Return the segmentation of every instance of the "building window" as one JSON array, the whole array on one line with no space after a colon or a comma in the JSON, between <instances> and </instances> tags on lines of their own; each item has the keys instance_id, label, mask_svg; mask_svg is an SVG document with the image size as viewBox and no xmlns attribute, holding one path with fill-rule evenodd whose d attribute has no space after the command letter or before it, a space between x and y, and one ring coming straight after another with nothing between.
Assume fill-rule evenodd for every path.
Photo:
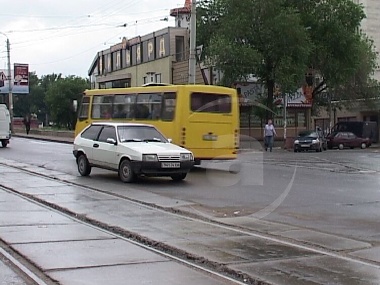
<instances>
[{"instance_id":1,"label":"building window","mask_svg":"<svg viewBox=\"0 0 380 285\"><path fill-rule=\"evenodd\" d=\"M157 83L161 83L161 74L155 74L155 82Z\"/></svg>"},{"instance_id":2,"label":"building window","mask_svg":"<svg viewBox=\"0 0 380 285\"><path fill-rule=\"evenodd\" d=\"M184 36L177 36L175 37L176 47L176 60L177 62L184 61L185 59L185 51Z\"/></svg>"}]
</instances>

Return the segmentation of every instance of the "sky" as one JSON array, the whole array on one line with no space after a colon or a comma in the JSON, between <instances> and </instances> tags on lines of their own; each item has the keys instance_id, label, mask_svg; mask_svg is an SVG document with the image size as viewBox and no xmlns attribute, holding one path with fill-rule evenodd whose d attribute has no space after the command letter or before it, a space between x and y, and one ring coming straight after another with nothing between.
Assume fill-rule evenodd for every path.
<instances>
[{"instance_id":1,"label":"sky","mask_svg":"<svg viewBox=\"0 0 380 285\"><path fill-rule=\"evenodd\" d=\"M64 1L50 0L0 0L0 69L7 69L7 55L6 42L8 37L10 44L10 61L12 66L16 63L29 64L29 72L36 72L38 77L54 73L66 76L72 75L83 77L88 77L88 70L98 51L104 50L115 44L120 43L123 37L130 38L137 36L142 36L169 26L174 26L174 17L170 17L170 9L184 6L185 0L110 0L106 1L96 0L68 0Z\"/></svg>"}]
</instances>

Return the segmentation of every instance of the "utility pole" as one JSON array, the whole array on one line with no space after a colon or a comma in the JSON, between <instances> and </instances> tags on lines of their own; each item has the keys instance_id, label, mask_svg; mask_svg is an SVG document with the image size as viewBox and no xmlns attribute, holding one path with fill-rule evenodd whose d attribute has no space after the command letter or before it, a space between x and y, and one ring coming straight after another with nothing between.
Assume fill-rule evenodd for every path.
<instances>
[{"instance_id":1,"label":"utility pole","mask_svg":"<svg viewBox=\"0 0 380 285\"><path fill-rule=\"evenodd\" d=\"M288 98L287 93L285 93L283 99L283 104L284 104L283 108L284 114L283 113L284 121L284 126L283 124L284 132L283 136L284 138L284 142L286 145L287 131L287 104Z\"/></svg>"},{"instance_id":2,"label":"utility pole","mask_svg":"<svg viewBox=\"0 0 380 285\"><path fill-rule=\"evenodd\" d=\"M190 29L190 45L189 64L189 84L195 84L196 80L196 0L192 0L191 8Z\"/></svg>"},{"instance_id":3,"label":"utility pole","mask_svg":"<svg viewBox=\"0 0 380 285\"><path fill-rule=\"evenodd\" d=\"M12 83L11 72L10 53L10 42L8 38L7 39L7 52L8 70L8 78L9 92L9 96L8 100L9 104L10 122L10 127L12 135L14 133L13 128L13 102Z\"/></svg>"}]
</instances>

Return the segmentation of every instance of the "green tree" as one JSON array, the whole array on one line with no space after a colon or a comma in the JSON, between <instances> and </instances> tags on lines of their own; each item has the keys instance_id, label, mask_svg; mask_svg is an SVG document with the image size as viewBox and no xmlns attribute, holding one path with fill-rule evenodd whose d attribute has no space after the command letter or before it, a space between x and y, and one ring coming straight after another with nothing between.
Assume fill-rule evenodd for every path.
<instances>
[{"instance_id":1,"label":"green tree","mask_svg":"<svg viewBox=\"0 0 380 285\"><path fill-rule=\"evenodd\" d=\"M275 84L279 84L283 92L292 92L299 87L303 79L312 47L307 31L297 10L292 7L286 6L287 2L283 0L268 0L264 1L254 0L237 1L233 0L214 0L208 4L202 3L201 10L202 16L199 26L200 39L207 40L208 27L212 27L212 33L208 35L209 40L205 45L205 56L210 59L210 63L214 65L224 73L224 85L230 86L237 80L242 80L253 74L258 77L267 88L267 106L273 110L273 96ZM213 7L218 7L216 16ZM267 111L267 117L271 114Z\"/></svg>"},{"instance_id":2,"label":"green tree","mask_svg":"<svg viewBox=\"0 0 380 285\"><path fill-rule=\"evenodd\" d=\"M268 106L272 108L273 88L275 83L280 85L283 92L292 92L305 81L314 86L313 93L313 98L316 102L324 100L318 96L326 91L340 96L343 94L350 99L360 97L364 93L370 97L377 89L378 84L370 79L376 63L376 55L371 41L360 30L361 21L365 18L363 7L351 0L331 0L327 1L315 0L247 0L243 1L229 0L203 0L199 5L199 12L197 36L199 40L198 45L203 44L204 58L223 72L225 76L223 84L229 86L232 82L243 79L252 74L257 76L267 86L268 100ZM312 75L305 78L304 74L308 72ZM320 82L315 81L316 76L320 78Z\"/></svg>"},{"instance_id":3,"label":"green tree","mask_svg":"<svg viewBox=\"0 0 380 285\"><path fill-rule=\"evenodd\" d=\"M42 76L39 82L39 85L42 89L44 93L44 97L46 98L46 95L48 90L52 84L62 79L62 75L61 73L57 74L54 73L50 74ZM45 125L49 125L50 117L50 112L49 105L48 105L45 100Z\"/></svg>"},{"instance_id":4,"label":"green tree","mask_svg":"<svg viewBox=\"0 0 380 285\"><path fill-rule=\"evenodd\" d=\"M79 77L71 76L67 76L69 77L59 79L51 83L48 87L46 95L46 102L49 108L52 121L54 121L59 128L63 128L74 129L77 116L76 114L76 110L74 110L73 105L74 100L79 101L82 96L83 91L89 88L89 84L88 80Z\"/></svg>"},{"instance_id":5,"label":"green tree","mask_svg":"<svg viewBox=\"0 0 380 285\"><path fill-rule=\"evenodd\" d=\"M364 34L360 30L361 21L366 17L362 6L351 0L331 0L327 1L313 0L288 0L289 5L300 11L303 24L308 27L311 41L315 44L309 59L309 66L321 79L319 83L316 83L313 92L313 98L318 100L317 96L326 91L334 95L334 97L344 99L351 99L362 98L368 95L371 96L369 90L374 90L368 87L372 85L370 77L376 66L376 54L374 50L373 42Z\"/></svg>"}]
</instances>

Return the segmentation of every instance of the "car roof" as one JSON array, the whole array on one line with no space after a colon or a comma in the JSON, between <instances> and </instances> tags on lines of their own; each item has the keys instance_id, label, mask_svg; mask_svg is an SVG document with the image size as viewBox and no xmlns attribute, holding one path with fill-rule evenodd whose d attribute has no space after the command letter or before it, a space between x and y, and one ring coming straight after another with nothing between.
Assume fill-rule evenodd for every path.
<instances>
[{"instance_id":1,"label":"car roof","mask_svg":"<svg viewBox=\"0 0 380 285\"><path fill-rule=\"evenodd\" d=\"M143 126L154 127L154 126L150 124L140 123L132 123L114 122L110 122L107 121L103 122L94 122L90 125L103 125L119 127L120 126Z\"/></svg>"}]
</instances>

